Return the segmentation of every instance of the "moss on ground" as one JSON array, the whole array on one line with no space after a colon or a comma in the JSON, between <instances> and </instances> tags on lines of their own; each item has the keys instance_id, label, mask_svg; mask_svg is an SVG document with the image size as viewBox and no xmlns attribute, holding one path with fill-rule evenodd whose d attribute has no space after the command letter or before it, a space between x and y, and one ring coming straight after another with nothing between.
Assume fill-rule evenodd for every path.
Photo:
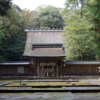
<instances>
[{"instance_id":1,"label":"moss on ground","mask_svg":"<svg viewBox=\"0 0 100 100\"><path fill-rule=\"evenodd\" d=\"M26 87L27 86L42 86L40 85L44 86L55 85L68 85L72 84L79 85L86 85L86 83L82 82L72 82L68 83L64 82L27 82ZM20 82L15 82L11 83L5 86L20 86ZM21 84L26 83L26 82L21 82Z\"/></svg>"}]
</instances>

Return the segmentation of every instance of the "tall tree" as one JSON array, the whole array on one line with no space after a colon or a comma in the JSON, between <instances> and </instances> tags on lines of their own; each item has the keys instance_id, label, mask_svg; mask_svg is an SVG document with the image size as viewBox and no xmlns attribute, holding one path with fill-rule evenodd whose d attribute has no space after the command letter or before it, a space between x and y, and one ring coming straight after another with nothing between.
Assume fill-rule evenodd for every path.
<instances>
[{"instance_id":1,"label":"tall tree","mask_svg":"<svg viewBox=\"0 0 100 100\"><path fill-rule=\"evenodd\" d=\"M20 15L19 17L20 12L17 8L17 6L13 5L10 7L12 8L7 11L7 15L5 17L1 17L2 22L3 20L4 25L3 30L4 28L3 34L4 32L4 36L2 40L2 49L0 49L0 57L2 57L1 61L2 60L6 60L10 61L23 60L22 58L23 50L24 50L25 38L24 29L22 25Z\"/></svg>"},{"instance_id":2,"label":"tall tree","mask_svg":"<svg viewBox=\"0 0 100 100\"><path fill-rule=\"evenodd\" d=\"M25 8L26 9L22 9L22 12L20 14L21 20L23 23L23 25L25 29L29 27L29 16L30 18L29 14L30 16L30 10L29 10Z\"/></svg>"},{"instance_id":3,"label":"tall tree","mask_svg":"<svg viewBox=\"0 0 100 100\"><path fill-rule=\"evenodd\" d=\"M62 16L59 12L58 8L50 6L47 6L43 7L39 6L35 11L31 11L27 9L23 9L21 13L20 12L21 20L23 23L24 28L41 29L39 28L43 29L42 28L46 29L49 28L47 29L52 28L63 28L63 24L64 26L63 22L64 22L62 18Z\"/></svg>"},{"instance_id":4,"label":"tall tree","mask_svg":"<svg viewBox=\"0 0 100 100\"><path fill-rule=\"evenodd\" d=\"M64 46L65 46L66 54L66 59L69 60L95 60L94 53L93 53L96 47L96 44L94 42L94 31L91 31L89 30L92 26L86 19L84 16L81 20L80 15L74 14L74 13L70 15L65 19L65 20L67 24L64 28L64 31L63 35L65 43ZM91 57L91 58L89 57L90 55ZM88 58L85 58L86 57Z\"/></svg>"},{"instance_id":5,"label":"tall tree","mask_svg":"<svg viewBox=\"0 0 100 100\"><path fill-rule=\"evenodd\" d=\"M3 26L3 21L0 21L0 50L2 50L2 43L3 45L2 40L4 37L4 35L3 30L4 32L3 28L4 24ZM3 59L4 59L4 55L2 55L1 57L0 55L0 62L2 58Z\"/></svg>"},{"instance_id":6,"label":"tall tree","mask_svg":"<svg viewBox=\"0 0 100 100\"><path fill-rule=\"evenodd\" d=\"M73 0L75 1L69 0L69 2L68 2L64 11L64 14L66 25L64 28L64 32L63 35L65 43L66 53L66 59L69 60L95 60L95 54L94 50L95 51L97 46L95 42L94 41L94 31L89 29L93 28L91 27L93 26L89 19L87 19L87 16L89 16L89 13L87 9L85 8L87 8L85 3L87 2L84 0ZM81 7L77 7L80 5L81 5ZM74 2L74 5L71 3ZM90 57L91 55L91 59Z\"/></svg>"},{"instance_id":7,"label":"tall tree","mask_svg":"<svg viewBox=\"0 0 100 100\"><path fill-rule=\"evenodd\" d=\"M0 21L0 44L2 40L2 39L4 36L3 30L4 32L3 27L3 21Z\"/></svg>"},{"instance_id":8,"label":"tall tree","mask_svg":"<svg viewBox=\"0 0 100 100\"><path fill-rule=\"evenodd\" d=\"M63 20L61 14L60 14L58 9L56 7L48 6L44 8L41 8L43 9L39 11L39 18L40 28L45 28L43 29L50 28L63 28Z\"/></svg>"},{"instance_id":9,"label":"tall tree","mask_svg":"<svg viewBox=\"0 0 100 100\"><path fill-rule=\"evenodd\" d=\"M11 1L12 0L0 0L0 15L2 16L6 15L8 10L10 9Z\"/></svg>"},{"instance_id":10,"label":"tall tree","mask_svg":"<svg viewBox=\"0 0 100 100\"><path fill-rule=\"evenodd\" d=\"M29 20L28 27L31 28L36 29L40 27L39 23L40 25L39 20L39 16L37 11L31 11L29 15Z\"/></svg>"},{"instance_id":11,"label":"tall tree","mask_svg":"<svg viewBox=\"0 0 100 100\"><path fill-rule=\"evenodd\" d=\"M95 43L97 44L96 55L96 59L99 60L100 60L100 1L98 0L88 0L87 4L89 8L91 17L92 19L93 25L92 29L96 32L94 34L95 36Z\"/></svg>"}]
</instances>

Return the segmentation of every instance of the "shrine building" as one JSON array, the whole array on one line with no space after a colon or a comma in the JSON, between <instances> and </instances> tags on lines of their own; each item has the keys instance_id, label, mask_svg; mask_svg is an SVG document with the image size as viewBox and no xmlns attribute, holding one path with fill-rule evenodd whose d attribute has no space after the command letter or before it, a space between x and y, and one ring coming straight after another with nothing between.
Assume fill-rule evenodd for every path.
<instances>
[{"instance_id":1,"label":"shrine building","mask_svg":"<svg viewBox=\"0 0 100 100\"><path fill-rule=\"evenodd\" d=\"M60 73L61 69L60 71L61 66L64 66L64 62L63 62L65 55L65 50L63 46L64 42L63 44L62 37L62 30L25 30L26 33L27 31L27 37L25 49L23 56L25 57L29 57L30 59L31 69L31 73L33 73L39 77L58 77Z\"/></svg>"},{"instance_id":2,"label":"shrine building","mask_svg":"<svg viewBox=\"0 0 100 100\"><path fill-rule=\"evenodd\" d=\"M18 71L19 67L23 67L24 69L24 71L22 75L26 78L27 76L32 77L40 78L47 77L47 78L52 77L65 77L79 75L77 76L86 75L90 75L95 76L100 75L100 61L68 61L64 62L65 58L68 55L66 54L65 56L65 51L66 51L64 47L63 46L64 42L62 40L62 30L31 30L27 29L25 31L27 35L26 43L25 48L23 55L25 58L29 58L29 61L19 61L13 62L15 61L7 62L0 62L0 77L15 77L20 76L20 73Z\"/></svg>"}]
</instances>

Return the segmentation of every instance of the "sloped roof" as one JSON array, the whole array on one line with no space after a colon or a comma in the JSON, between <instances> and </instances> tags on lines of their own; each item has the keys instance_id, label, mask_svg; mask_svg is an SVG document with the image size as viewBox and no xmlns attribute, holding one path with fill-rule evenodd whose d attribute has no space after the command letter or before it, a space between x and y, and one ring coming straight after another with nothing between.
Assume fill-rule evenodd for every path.
<instances>
[{"instance_id":1,"label":"sloped roof","mask_svg":"<svg viewBox=\"0 0 100 100\"><path fill-rule=\"evenodd\" d=\"M27 50L24 54L23 56L27 56L36 57L65 57L65 53L63 49L62 51L62 48L35 48L32 50L27 51L29 50Z\"/></svg>"},{"instance_id":2,"label":"sloped roof","mask_svg":"<svg viewBox=\"0 0 100 100\"><path fill-rule=\"evenodd\" d=\"M43 46L42 48L43 44L45 45L49 45L53 44L54 45L63 44L62 37L62 30L25 30L27 33L27 37L26 44L23 56L39 57L62 57L60 56L64 57L65 55L64 49L63 51L61 46L61 48L57 48L53 47L55 48L50 48L50 46L48 47L43 48ZM37 49L36 45L40 45L38 44L42 45L40 49L40 47L38 48ZM33 51L32 49L33 48L32 45L35 44Z\"/></svg>"},{"instance_id":3,"label":"sloped roof","mask_svg":"<svg viewBox=\"0 0 100 100\"><path fill-rule=\"evenodd\" d=\"M44 32L57 32L61 31L62 33L62 29L38 29L40 30L34 29L25 29L25 32L41 32L39 31Z\"/></svg>"},{"instance_id":4,"label":"sloped roof","mask_svg":"<svg viewBox=\"0 0 100 100\"><path fill-rule=\"evenodd\" d=\"M0 65L29 65L31 63L27 61L7 61L5 62L0 62Z\"/></svg>"},{"instance_id":5,"label":"sloped roof","mask_svg":"<svg viewBox=\"0 0 100 100\"><path fill-rule=\"evenodd\" d=\"M100 64L100 61L67 61L66 64L77 64L75 65L79 64L83 64L81 65L88 64Z\"/></svg>"}]
</instances>

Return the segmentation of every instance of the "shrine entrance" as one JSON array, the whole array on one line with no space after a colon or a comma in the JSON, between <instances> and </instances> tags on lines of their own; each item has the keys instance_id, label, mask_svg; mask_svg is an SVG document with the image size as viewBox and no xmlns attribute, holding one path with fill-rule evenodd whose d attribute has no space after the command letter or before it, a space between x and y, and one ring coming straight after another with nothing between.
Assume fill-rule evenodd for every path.
<instances>
[{"instance_id":1,"label":"shrine entrance","mask_svg":"<svg viewBox=\"0 0 100 100\"><path fill-rule=\"evenodd\" d=\"M40 61L39 71L40 75L38 76L43 77L55 77L56 75L56 65L55 60L47 60L43 61L44 60Z\"/></svg>"}]
</instances>

